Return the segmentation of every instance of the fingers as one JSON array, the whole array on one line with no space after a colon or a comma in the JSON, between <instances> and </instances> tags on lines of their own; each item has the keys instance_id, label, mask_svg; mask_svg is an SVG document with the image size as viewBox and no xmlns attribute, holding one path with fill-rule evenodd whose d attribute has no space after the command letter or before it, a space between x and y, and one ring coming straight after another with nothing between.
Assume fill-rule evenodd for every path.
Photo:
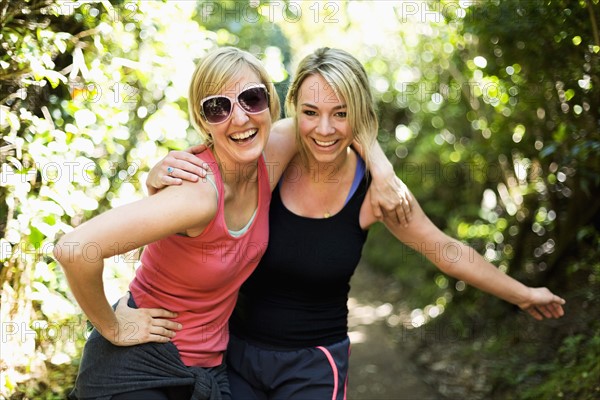
<instances>
[{"instance_id":1,"label":"fingers","mask_svg":"<svg viewBox=\"0 0 600 400\"><path fill-rule=\"evenodd\" d=\"M177 314L168 310L155 308L151 309L146 309L142 308L138 309L129 307L127 304L130 294L128 293L120 299L117 305L116 314L119 320L119 326L112 341L115 345L123 346L127 346L150 342L158 342L162 343L170 341L183 326L179 323L169 319L177 316Z\"/></svg>"},{"instance_id":2,"label":"fingers","mask_svg":"<svg viewBox=\"0 0 600 400\"><path fill-rule=\"evenodd\" d=\"M399 221L403 226L407 227L411 219L412 215L412 209L411 205L410 200L405 197L402 200L399 208L398 213L400 217Z\"/></svg>"},{"instance_id":3,"label":"fingers","mask_svg":"<svg viewBox=\"0 0 600 400\"><path fill-rule=\"evenodd\" d=\"M397 209L394 210L396 221L401 225L406 226L408 225L407 216L404 208L402 202Z\"/></svg>"},{"instance_id":4,"label":"fingers","mask_svg":"<svg viewBox=\"0 0 600 400\"><path fill-rule=\"evenodd\" d=\"M544 315L544 317L549 318L561 318L564 314L564 308L561 306L567 302L562 298L552 293L546 288L542 288L541 290L546 293L547 300L544 302L540 302L541 304L535 305L540 313Z\"/></svg>"},{"instance_id":5,"label":"fingers","mask_svg":"<svg viewBox=\"0 0 600 400\"><path fill-rule=\"evenodd\" d=\"M179 314L163 309L153 308L155 309L143 309L148 315L151 319L151 323L153 328L162 328L157 331L152 333L160 333L161 329L168 331L173 331L181 330L182 326L180 323L170 320L170 318L175 318Z\"/></svg>"},{"instance_id":6,"label":"fingers","mask_svg":"<svg viewBox=\"0 0 600 400\"><path fill-rule=\"evenodd\" d=\"M559 318L563 316L564 312L561 306L553 303L551 304L540 306L538 306L534 309L536 309L539 315L544 315L542 316L549 319L552 318Z\"/></svg>"},{"instance_id":7,"label":"fingers","mask_svg":"<svg viewBox=\"0 0 600 400\"><path fill-rule=\"evenodd\" d=\"M178 331L182 328L181 324L171 321L162 319L152 318L151 324L145 331L145 336L146 337L142 336L142 341L159 342L163 343L169 341L176 336L176 331Z\"/></svg>"},{"instance_id":8,"label":"fingers","mask_svg":"<svg viewBox=\"0 0 600 400\"><path fill-rule=\"evenodd\" d=\"M174 321L163 319L158 319L154 318L152 322L154 328L155 327L170 331L178 331L182 329L182 325L179 323Z\"/></svg>"},{"instance_id":9,"label":"fingers","mask_svg":"<svg viewBox=\"0 0 600 400\"><path fill-rule=\"evenodd\" d=\"M140 328L129 323L120 333L118 340L112 343L119 346L128 346L137 345L150 342L167 343L175 336L175 332L159 327L151 326L146 329Z\"/></svg>"},{"instance_id":10,"label":"fingers","mask_svg":"<svg viewBox=\"0 0 600 400\"><path fill-rule=\"evenodd\" d=\"M375 216L380 220L386 220L392 222L393 224L397 224L406 225L406 216L403 208L401 204L392 204L388 207L381 207L381 205L377 205L381 211L379 216Z\"/></svg>"},{"instance_id":11,"label":"fingers","mask_svg":"<svg viewBox=\"0 0 600 400\"><path fill-rule=\"evenodd\" d=\"M404 225L407 226L410 221L412 217L412 202L413 200L409 190L403 182L401 182L401 187L399 191L401 199L401 205L404 216Z\"/></svg>"},{"instance_id":12,"label":"fingers","mask_svg":"<svg viewBox=\"0 0 600 400\"><path fill-rule=\"evenodd\" d=\"M384 211L386 216L388 216L390 220L403 226L407 227L412 217L412 208L410 202L405 198L400 195L396 203L395 203L388 209Z\"/></svg>"},{"instance_id":13,"label":"fingers","mask_svg":"<svg viewBox=\"0 0 600 400\"><path fill-rule=\"evenodd\" d=\"M559 299L563 302L554 302L547 304L533 305L526 309L529 314L537 320L549 319L562 317L564 314L564 310L562 306L564 299Z\"/></svg>"},{"instance_id":14,"label":"fingers","mask_svg":"<svg viewBox=\"0 0 600 400\"><path fill-rule=\"evenodd\" d=\"M182 181L187 181L196 182L200 178L206 177L206 170L198 167L194 167L189 165L185 166L188 170L174 166L170 166L166 168L166 173L162 177L163 184L168 182L171 184L181 184ZM177 162L173 164L179 165Z\"/></svg>"},{"instance_id":15,"label":"fingers","mask_svg":"<svg viewBox=\"0 0 600 400\"><path fill-rule=\"evenodd\" d=\"M559 299L563 301L561 302L555 302L551 303L548 307L550 312L554 318L559 318L563 316L564 314L564 310L562 306L565 303L564 299Z\"/></svg>"},{"instance_id":16,"label":"fingers","mask_svg":"<svg viewBox=\"0 0 600 400\"><path fill-rule=\"evenodd\" d=\"M549 307L550 306L539 306L537 307L538 313L542 314L545 318L555 318L553 314L553 313Z\"/></svg>"},{"instance_id":17,"label":"fingers","mask_svg":"<svg viewBox=\"0 0 600 400\"><path fill-rule=\"evenodd\" d=\"M394 175L392 179L388 179L378 185L375 180L373 185L369 190L371 196L370 198L373 215L377 220L381 221L385 220L393 224L399 224L407 228L412 216L412 198L408 189L401 179Z\"/></svg>"},{"instance_id":18,"label":"fingers","mask_svg":"<svg viewBox=\"0 0 600 400\"><path fill-rule=\"evenodd\" d=\"M152 318L173 318L177 317L177 313L172 312L168 310L159 308L148 308L143 310L148 313L148 315Z\"/></svg>"},{"instance_id":19,"label":"fingers","mask_svg":"<svg viewBox=\"0 0 600 400\"><path fill-rule=\"evenodd\" d=\"M209 169L206 163L191 153L179 151L171 151L164 159L162 162L163 169L165 176L169 176L173 178L177 178L194 182L198 180L199 177L205 177Z\"/></svg>"},{"instance_id":20,"label":"fingers","mask_svg":"<svg viewBox=\"0 0 600 400\"><path fill-rule=\"evenodd\" d=\"M155 192L153 189L159 190L171 185L180 185L185 180L196 182L201 177L205 177L208 166L201 160L197 157L185 151L170 151L159 163L152 168L148 176L146 184L151 194Z\"/></svg>"},{"instance_id":21,"label":"fingers","mask_svg":"<svg viewBox=\"0 0 600 400\"><path fill-rule=\"evenodd\" d=\"M181 330L182 325L176 322L165 319L150 317L151 311L150 309L140 309L139 311L144 312L148 318L137 323L133 322L129 323L129 336L136 339L139 343L152 342L159 342L163 343L169 341L176 336L177 331ZM169 315L174 314L162 309L164 315Z\"/></svg>"},{"instance_id":22,"label":"fingers","mask_svg":"<svg viewBox=\"0 0 600 400\"><path fill-rule=\"evenodd\" d=\"M412 198L408 189L406 185L399 179L397 180L398 188L396 189L397 197L395 208L396 217L398 222L405 227L407 227L412 217Z\"/></svg>"},{"instance_id":23,"label":"fingers","mask_svg":"<svg viewBox=\"0 0 600 400\"><path fill-rule=\"evenodd\" d=\"M397 204L390 202L384 204L378 203L376 204L374 209L379 211L378 215L374 213L375 217L379 220L385 220L390 221L395 224L401 222L403 217L404 217L403 212L399 212L399 207Z\"/></svg>"},{"instance_id":24,"label":"fingers","mask_svg":"<svg viewBox=\"0 0 600 400\"><path fill-rule=\"evenodd\" d=\"M160 337L162 341L163 340L168 341L173 338L176 334L175 331L162 327L154 325L150 327L148 338L150 340L154 340L158 337Z\"/></svg>"},{"instance_id":25,"label":"fingers","mask_svg":"<svg viewBox=\"0 0 600 400\"><path fill-rule=\"evenodd\" d=\"M404 206L405 212L408 216L410 221L410 216L412 212L412 204L414 200L410 192L406 186L404 185L403 189L404 199Z\"/></svg>"},{"instance_id":26,"label":"fingers","mask_svg":"<svg viewBox=\"0 0 600 400\"><path fill-rule=\"evenodd\" d=\"M531 316L537 320L542 320L543 318L543 317L534 307L530 307L530 308L526 310Z\"/></svg>"},{"instance_id":27,"label":"fingers","mask_svg":"<svg viewBox=\"0 0 600 400\"><path fill-rule=\"evenodd\" d=\"M170 341L170 337L162 335L158 335L152 334L148 336L146 341L144 342L149 342L166 343Z\"/></svg>"},{"instance_id":28,"label":"fingers","mask_svg":"<svg viewBox=\"0 0 600 400\"><path fill-rule=\"evenodd\" d=\"M181 185L183 181L182 179L173 177L168 175L163 175L160 179L162 186L162 187L171 186L176 186Z\"/></svg>"},{"instance_id":29,"label":"fingers","mask_svg":"<svg viewBox=\"0 0 600 400\"><path fill-rule=\"evenodd\" d=\"M554 294L548 289L544 287L539 287L537 288L529 288L529 293L530 293L526 302L520 306L523 310L529 313L533 317L538 320L541 320L545 318L561 318L565 313L562 306L567 302L562 298Z\"/></svg>"},{"instance_id":30,"label":"fingers","mask_svg":"<svg viewBox=\"0 0 600 400\"><path fill-rule=\"evenodd\" d=\"M373 213L374 217L379 221L383 220L383 213L381 208L378 203L373 203L372 205Z\"/></svg>"},{"instance_id":31,"label":"fingers","mask_svg":"<svg viewBox=\"0 0 600 400\"><path fill-rule=\"evenodd\" d=\"M149 332L156 335L163 336L170 338L172 338L176 335L176 331L181 330L181 324L172 321L164 320L160 320L154 319L150 327Z\"/></svg>"}]
</instances>

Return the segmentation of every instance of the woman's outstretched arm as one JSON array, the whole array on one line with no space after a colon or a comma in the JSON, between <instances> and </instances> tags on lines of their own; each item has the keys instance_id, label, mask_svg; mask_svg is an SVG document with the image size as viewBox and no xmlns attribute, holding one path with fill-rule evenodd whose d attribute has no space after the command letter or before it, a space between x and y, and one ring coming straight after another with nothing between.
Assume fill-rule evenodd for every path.
<instances>
[{"instance_id":1,"label":"woman's outstretched arm","mask_svg":"<svg viewBox=\"0 0 600 400\"><path fill-rule=\"evenodd\" d=\"M413 218L406 227L402 225L392 218L384 218L384 223L390 232L400 241L426 257L442 272L475 287L516 305L537 320L548 318L558 318L564 315L563 307L565 300L543 287L535 288L526 286L500 270L469 246L447 235L431 222L415 198L412 210ZM375 217L369 214L369 207L364 204L361 210L361 226L369 225L375 221Z\"/></svg>"}]
</instances>

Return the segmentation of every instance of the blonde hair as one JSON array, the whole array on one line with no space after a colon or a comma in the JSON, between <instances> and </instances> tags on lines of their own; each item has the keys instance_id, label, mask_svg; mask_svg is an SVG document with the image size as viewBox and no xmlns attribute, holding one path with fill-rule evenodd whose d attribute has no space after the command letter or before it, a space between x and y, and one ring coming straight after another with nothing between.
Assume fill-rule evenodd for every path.
<instances>
[{"instance_id":1,"label":"blonde hair","mask_svg":"<svg viewBox=\"0 0 600 400\"><path fill-rule=\"evenodd\" d=\"M201 137L202 141L209 146L213 144L208 125L203 119L200 101L206 97L220 93L223 88L237 76L247 70L254 72L259 78L261 83L266 86L269 97L269 109L272 122L276 121L280 115L280 102L274 86L266 70L260 61L252 54L234 47L222 47L209 52L200 62L196 68L189 87L188 106L190 121Z\"/></svg>"},{"instance_id":2,"label":"blonde hair","mask_svg":"<svg viewBox=\"0 0 600 400\"><path fill-rule=\"evenodd\" d=\"M367 75L361 63L349 53L343 50L324 47L316 50L301 61L298 66L295 77L287 93L285 107L287 116L294 117L297 132L297 126L296 109L300 88L305 79L316 74L321 75L333 89L337 95L345 100L347 108L347 116L349 124L355 139L363 149L365 164L369 167L368 150L376 139L378 131L378 122L372 95ZM306 158L306 150L296 134L301 154Z\"/></svg>"}]
</instances>

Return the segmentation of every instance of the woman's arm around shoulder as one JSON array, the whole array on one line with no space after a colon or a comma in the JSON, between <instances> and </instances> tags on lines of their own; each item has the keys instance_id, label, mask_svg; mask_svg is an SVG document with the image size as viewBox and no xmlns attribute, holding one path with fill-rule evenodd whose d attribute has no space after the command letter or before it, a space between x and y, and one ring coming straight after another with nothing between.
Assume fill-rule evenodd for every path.
<instances>
[{"instance_id":1,"label":"woman's arm around shoulder","mask_svg":"<svg viewBox=\"0 0 600 400\"><path fill-rule=\"evenodd\" d=\"M265 149L265 155L271 188L272 190L278 182L290 162L298 152L298 149L295 134L295 124L293 118L285 118L274 123L272 127L267 145Z\"/></svg>"},{"instance_id":2,"label":"woman's arm around shoulder","mask_svg":"<svg viewBox=\"0 0 600 400\"><path fill-rule=\"evenodd\" d=\"M150 170L146 183L147 190L151 196L159 190L170 185L181 185L185 180L194 182L206 175L207 165L193 154L205 151L206 146L199 145L190 148L185 151L172 151ZM287 118L275 122L272 126L267 144L264 152L271 190L275 187L290 162L298 152L295 134L295 127L293 119Z\"/></svg>"}]
</instances>

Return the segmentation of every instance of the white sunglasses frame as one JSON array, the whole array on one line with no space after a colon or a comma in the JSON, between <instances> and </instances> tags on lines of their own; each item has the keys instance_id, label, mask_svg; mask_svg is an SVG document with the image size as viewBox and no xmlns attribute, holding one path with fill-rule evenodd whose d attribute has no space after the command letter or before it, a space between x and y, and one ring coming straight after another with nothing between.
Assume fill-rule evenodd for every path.
<instances>
[{"instance_id":1,"label":"white sunglasses frame","mask_svg":"<svg viewBox=\"0 0 600 400\"><path fill-rule=\"evenodd\" d=\"M237 104L245 113L253 115L259 114L270 108L270 96L266 85L262 84L253 84L245 88L234 98L224 95L213 95L203 98L200 102L200 111L203 118L206 123L213 125L217 125L223 123L227 121L231 118L235 104ZM261 111L255 112L251 112L242 107L238 100L240 95L247 91L256 88L262 88L265 90L267 98L267 107ZM222 97L227 98L231 103L231 107L230 111L228 115L223 121L217 122L210 122L207 118L204 112L204 103L212 99Z\"/></svg>"}]
</instances>

